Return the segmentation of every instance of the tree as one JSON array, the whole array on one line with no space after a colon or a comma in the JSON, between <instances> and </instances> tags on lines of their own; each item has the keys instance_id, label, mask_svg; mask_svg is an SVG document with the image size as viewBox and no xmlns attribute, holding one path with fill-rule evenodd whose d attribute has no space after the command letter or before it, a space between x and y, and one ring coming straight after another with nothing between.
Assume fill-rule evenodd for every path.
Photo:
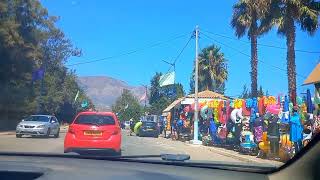
<instances>
[{"instance_id":1,"label":"tree","mask_svg":"<svg viewBox=\"0 0 320 180\"><path fill-rule=\"evenodd\" d=\"M262 86L260 86L258 91L258 95L257 93L258 97L263 97L265 95L263 90Z\"/></svg>"},{"instance_id":2,"label":"tree","mask_svg":"<svg viewBox=\"0 0 320 180\"><path fill-rule=\"evenodd\" d=\"M36 113L57 114L58 119L70 121L75 114L81 110L80 104L82 100L88 100L92 108L92 103L83 90L77 85L75 73L68 70L65 66L67 59L71 56L77 56L81 55L81 51L74 47L68 38L55 25L58 20L57 17L49 15L47 9L43 7L38 0L4 0L0 2L0 94L0 119L4 119L5 124L1 127L15 127L16 121L20 120L23 116ZM37 71L40 67L45 69L44 77L37 81L32 80L32 74ZM78 90L81 91L77 102L73 102L74 98Z\"/></svg>"},{"instance_id":3,"label":"tree","mask_svg":"<svg viewBox=\"0 0 320 180\"><path fill-rule=\"evenodd\" d=\"M214 44L203 49L199 55L199 80L198 85L199 91L209 90L223 94L224 94L225 88L225 81L227 80L228 76L227 65L227 61L224 56L224 54L220 51L220 47L215 46ZM194 93L194 80L195 68L194 66L192 75L190 81L190 89L191 93Z\"/></svg>"},{"instance_id":4,"label":"tree","mask_svg":"<svg viewBox=\"0 0 320 180\"><path fill-rule=\"evenodd\" d=\"M152 77L151 82L150 93L149 104L153 104L155 102L159 99L161 94L160 95L160 90L161 88L159 82L160 78L162 74L162 73L155 72L157 73Z\"/></svg>"},{"instance_id":5,"label":"tree","mask_svg":"<svg viewBox=\"0 0 320 180\"><path fill-rule=\"evenodd\" d=\"M162 87L160 87L159 81L160 77L162 74L157 72L151 79L150 96L149 102L150 106L148 109L149 113L157 115L161 115L163 110L171 103L178 98L183 97L185 94L182 84L178 83L178 84L169 85Z\"/></svg>"},{"instance_id":6,"label":"tree","mask_svg":"<svg viewBox=\"0 0 320 180\"><path fill-rule=\"evenodd\" d=\"M138 100L128 89L123 89L121 96L117 99L115 103L112 107L112 111L118 113L118 116L120 121L124 121L132 119L136 122L139 121L139 120L143 113L143 109Z\"/></svg>"},{"instance_id":7,"label":"tree","mask_svg":"<svg viewBox=\"0 0 320 180\"><path fill-rule=\"evenodd\" d=\"M244 99L246 99L250 97L251 95L251 93L245 84L243 87L243 90L240 96L239 97L239 98Z\"/></svg>"},{"instance_id":8,"label":"tree","mask_svg":"<svg viewBox=\"0 0 320 180\"><path fill-rule=\"evenodd\" d=\"M287 53L287 67L288 87L288 91L292 99L295 103L296 91L296 74L295 51L296 24L300 25L301 30L305 31L312 35L314 34L319 26L318 23L318 18L320 13L320 9L319 2L318 3L311 0L273 0L274 4L276 4L270 13L269 17L270 16L278 30L278 34L286 37Z\"/></svg>"},{"instance_id":9,"label":"tree","mask_svg":"<svg viewBox=\"0 0 320 180\"><path fill-rule=\"evenodd\" d=\"M251 41L251 70L250 74L251 78L251 91L253 97L257 97L257 91L258 65L258 56L257 41L258 37L267 32L271 29L271 22L270 18L265 18L267 12L270 12L270 0L238 0L240 1L233 6L233 14L232 18L231 23L232 28L235 29L235 35L239 38L243 37L246 33Z\"/></svg>"}]
</instances>

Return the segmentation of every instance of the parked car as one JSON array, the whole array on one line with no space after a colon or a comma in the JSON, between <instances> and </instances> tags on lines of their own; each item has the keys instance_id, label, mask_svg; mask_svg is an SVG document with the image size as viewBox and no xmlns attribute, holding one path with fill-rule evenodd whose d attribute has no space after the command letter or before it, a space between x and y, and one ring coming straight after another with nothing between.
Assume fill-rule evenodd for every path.
<instances>
[{"instance_id":1,"label":"parked car","mask_svg":"<svg viewBox=\"0 0 320 180\"><path fill-rule=\"evenodd\" d=\"M51 135L58 139L60 131L60 126L59 122L55 116L49 115L32 115L24 119L17 125L16 130L16 138L20 138L24 135L41 136L48 137Z\"/></svg>"},{"instance_id":2,"label":"parked car","mask_svg":"<svg viewBox=\"0 0 320 180\"><path fill-rule=\"evenodd\" d=\"M139 130L138 136L142 137L143 136L154 137L158 138L159 134L159 130L158 123L153 121L142 121L142 124Z\"/></svg>"},{"instance_id":3,"label":"parked car","mask_svg":"<svg viewBox=\"0 0 320 180\"><path fill-rule=\"evenodd\" d=\"M82 112L78 114L70 125L64 141L64 153L73 152L80 154L110 155L121 155L121 130L119 122L117 116L112 112Z\"/></svg>"}]
</instances>

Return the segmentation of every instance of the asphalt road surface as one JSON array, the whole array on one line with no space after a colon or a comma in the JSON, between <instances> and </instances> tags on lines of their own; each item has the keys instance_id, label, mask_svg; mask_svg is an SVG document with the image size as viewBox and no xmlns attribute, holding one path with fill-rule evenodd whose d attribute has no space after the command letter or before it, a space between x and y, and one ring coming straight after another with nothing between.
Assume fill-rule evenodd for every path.
<instances>
[{"instance_id":1,"label":"asphalt road surface","mask_svg":"<svg viewBox=\"0 0 320 180\"><path fill-rule=\"evenodd\" d=\"M246 155L237 155L236 152L228 151L222 148L213 148L201 146L196 146L181 142L177 141L173 141L170 139L166 139L162 137L156 138L149 137L145 137L129 136L127 131L122 131L122 155L158 155L162 153L171 153L178 154L176 153L188 154L191 156L191 160L202 161L219 161L226 162L259 163L277 165L282 165L278 162L258 159L258 158ZM65 132L61 132L59 138L37 138L33 137L16 138L14 133L4 135L0 135L0 151L19 152L30 152L53 153L63 153L63 144Z\"/></svg>"}]
</instances>

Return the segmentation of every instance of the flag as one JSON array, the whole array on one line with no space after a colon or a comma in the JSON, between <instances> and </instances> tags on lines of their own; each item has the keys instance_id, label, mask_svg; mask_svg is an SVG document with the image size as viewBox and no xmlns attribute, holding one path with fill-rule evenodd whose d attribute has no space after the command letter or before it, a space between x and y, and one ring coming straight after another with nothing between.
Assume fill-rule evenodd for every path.
<instances>
[{"instance_id":1,"label":"flag","mask_svg":"<svg viewBox=\"0 0 320 180\"><path fill-rule=\"evenodd\" d=\"M74 99L74 104L79 96L79 90L78 90L76 95Z\"/></svg>"},{"instance_id":2,"label":"flag","mask_svg":"<svg viewBox=\"0 0 320 180\"><path fill-rule=\"evenodd\" d=\"M169 73L168 73L161 76L160 77L159 81L160 87L162 87L168 85L174 84L175 77L175 73L174 71Z\"/></svg>"},{"instance_id":3,"label":"flag","mask_svg":"<svg viewBox=\"0 0 320 180\"><path fill-rule=\"evenodd\" d=\"M45 72L43 67L40 67L40 68L33 72L32 75L32 80L33 82L41 79L45 76L44 75Z\"/></svg>"}]
</instances>

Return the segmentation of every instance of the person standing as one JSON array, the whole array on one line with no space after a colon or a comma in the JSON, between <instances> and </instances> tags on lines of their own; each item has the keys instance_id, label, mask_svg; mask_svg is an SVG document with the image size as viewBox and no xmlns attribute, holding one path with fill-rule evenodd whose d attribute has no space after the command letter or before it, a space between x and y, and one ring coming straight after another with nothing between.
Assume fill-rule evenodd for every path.
<instances>
[{"instance_id":1,"label":"person standing","mask_svg":"<svg viewBox=\"0 0 320 180\"><path fill-rule=\"evenodd\" d=\"M296 105L293 109L293 113L289 121L290 127L290 142L291 140L294 144L295 151L296 153L300 151L302 147L302 142L303 136L302 131L303 133L303 129L299 114L298 113L298 108Z\"/></svg>"},{"instance_id":2,"label":"person standing","mask_svg":"<svg viewBox=\"0 0 320 180\"><path fill-rule=\"evenodd\" d=\"M268 118L268 124L267 135L268 139L270 142L270 144L271 158L278 159L279 157L279 146L280 134L279 127L280 129L280 124L279 119L277 115L271 114Z\"/></svg>"}]
</instances>

